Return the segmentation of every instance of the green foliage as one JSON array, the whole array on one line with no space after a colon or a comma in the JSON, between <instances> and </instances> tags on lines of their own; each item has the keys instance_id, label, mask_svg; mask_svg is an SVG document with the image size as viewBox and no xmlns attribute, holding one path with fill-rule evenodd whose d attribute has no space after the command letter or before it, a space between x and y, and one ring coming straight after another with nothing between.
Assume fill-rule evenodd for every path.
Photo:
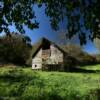
<instances>
[{"instance_id":1,"label":"green foliage","mask_svg":"<svg viewBox=\"0 0 100 100\"><path fill-rule=\"evenodd\" d=\"M9 36L10 35L8 35L1 37L0 38L0 63L6 63L21 64L25 64L27 60L28 59L30 54L31 46L30 42L31 42L29 39L22 35L12 33L14 34Z\"/></svg>"},{"instance_id":2,"label":"green foliage","mask_svg":"<svg viewBox=\"0 0 100 100\"><path fill-rule=\"evenodd\" d=\"M25 0L2 0L0 3L1 3L0 6L0 16L1 14L0 19L0 30L2 31L6 31L4 32L9 33L9 31L8 26L13 24L14 23L16 27L21 33L25 33L24 29L23 28L23 24L27 25L30 29L37 28L38 28L38 22L36 21L33 22L30 20L34 19L35 21L35 15L33 10L32 9L33 5L35 2L35 0L29 0L31 1ZM5 20L4 18L5 15Z\"/></svg>"},{"instance_id":3,"label":"green foliage","mask_svg":"<svg viewBox=\"0 0 100 100\"><path fill-rule=\"evenodd\" d=\"M1 68L0 71L0 99L6 100L4 99L11 100L48 100L78 100L76 99L83 100L99 100L100 97L99 92L100 94L100 82L99 73L92 74L72 73L47 72L37 72L32 70L28 68L24 69L18 68L20 69L13 69Z\"/></svg>"},{"instance_id":4,"label":"green foliage","mask_svg":"<svg viewBox=\"0 0 100 100\"><path fill-rule=\"evenodd\" d=\"M4 31L7 33L9 33L9 29L8 26L14 24L15 24L16 28L22 33L25 33L23 26L24 25L31 29L38 28L39 28L39 24L36 20L35 11L34 13L33 6L36 4L38 4L38 7L41 7L43 3L44 4L46 9L45 10L46 15L49 16L51 25L53 29L57 30L59 27L59 22L60 22L65 18L67 17L68 24L69 25L65 27L68 29L68 33L66 35L67 38L71 38L76 34L80 35L79 36L80 42L81 45L86 44L87 40L88 39L86 34L82 30L82 28L90 29L91 31L91 35L90 33L89 37L92 41L94 37L100 37L100 33L98 25L99 25L100 21L100 16L99 12L100 6L100 0L1 0L0 3L0 32ZM84 21L84 24L80 23L80 18L83 17ZM77 13L74 12L77 11Z\"/></svg>"}]
</instances>

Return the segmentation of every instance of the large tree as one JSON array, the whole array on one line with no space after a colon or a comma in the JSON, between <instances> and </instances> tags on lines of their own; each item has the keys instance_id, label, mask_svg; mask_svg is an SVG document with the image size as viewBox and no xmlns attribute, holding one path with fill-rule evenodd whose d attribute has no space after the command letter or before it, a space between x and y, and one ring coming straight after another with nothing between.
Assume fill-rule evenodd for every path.
<instances>
[{"instance_id":1,"label":"large tree","mask_svg":"<svg viewBox=\"0 0 100 100\"><path fill-rule=\"evenodd\" d=\"M39 27L39 23L36 20L35 12L34 12L33 8L34 4L38 4L39 7L41 7L43 3L46 6L45 11L46 15L50 17L50 20L52 28L56 30L58 29L59 23L61 21L65 18L69 19L68 20L68 24L66 27L67 30L68 28L68 32L66 33L66 37L69 38L73 37L76 34L80 35L79 36L80 42L81 44L85 44L87 39L88 39L86 33L82 30L83 28L88 29L90 29L90 34L88 34L89 39L93 40L96 37L100 38L100 32L99 28L100 24L99 25L100 19L100 15L99 11L100 7L100 0L1 0L0 5L0 30L1 32L4 31L7 33L9 33L9 31L8 26L14 24L15 24L16 28L22 33L24 33L23 25L29 26L27 27L31 29L37 28ZM80 19L83 18L83 22L80 22Z\"/></svg>"}]
</instances>

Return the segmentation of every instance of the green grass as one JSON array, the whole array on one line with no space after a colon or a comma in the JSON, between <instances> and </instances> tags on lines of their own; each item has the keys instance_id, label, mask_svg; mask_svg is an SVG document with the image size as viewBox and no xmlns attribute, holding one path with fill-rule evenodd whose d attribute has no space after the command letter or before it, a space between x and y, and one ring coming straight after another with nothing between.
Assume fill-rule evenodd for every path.
<instances>
[{"instance_id":1,"label":"green grass","mask_svg":"<svg viewBox=\"0 0 100 100\"><path fill-rule=\"evenodd\" d=\"M32 68L0 68L0 100L99 100L100 98L100 73L76 73L54 72L50 72L34 71L30 69ZM84 68L89 68L88 66ZM100 65L96 65L99 66L100 66Z\"/></svg>"},{"instance_id":2,"label":"green grass","mask_svg":"<svg viewBox=\"0 0 100 100\"><path fill-rule=\"evenodd\" d=\"M96 64L98 65L94 65L82 67L80 68L88 70L100 71L100 64Z\"/></svg>"}]
</instances>

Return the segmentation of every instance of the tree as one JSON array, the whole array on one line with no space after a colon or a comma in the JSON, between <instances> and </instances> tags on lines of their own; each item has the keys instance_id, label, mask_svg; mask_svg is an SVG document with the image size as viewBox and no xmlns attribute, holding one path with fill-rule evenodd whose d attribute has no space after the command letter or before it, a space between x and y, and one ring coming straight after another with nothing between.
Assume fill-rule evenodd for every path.
<instances>
[{"instance_id":1,"label":"tree","mask_svg":"<svg viewBox=\"0 0 100 100\"><path fill-rule=\"evenodd\" d=\"M41 7L44 3L46 7L45 11L46 15L50 17L50 20L52 28L56 30L58 29L59 24L60 20L61 22L66 16L68 20L68 26L65 27L68 29L68 33L66 33L66 37L69 38L73 37L73 35L78 34L79 36L80 41L81 45L84 44L86 44L88 38L84 31L82 31L82 28L90 29L91 33L87 36L89 36L89 39L93 40L96 37L100 38L100 16L99 12L100 6L100 0L1 0L0 5L0 31L4 31L8 33L9 33L9 31L8 26L14 24L15 24L16 28L22 33L24 33L25 32L23 26L24 25L28 26L28 28L32 29L37 28L39 27L39 23L36 20L35 11L34 13L33 8L34 4L38 4L39 7ZM80 20L83 16L83 19L84 23L80 23ZM32 20L33 18L34 20L34 21Z\"/></svg>"},{"instance_id":2,"label":"tree","mask_svg":"<svg viewBox=\"0 0 100 100\"><path fill-rule=\"evenodd\" d=\"M29 57L31 49L31 45L29 39L24 39L27 38L27 37L17 34L14 34L14 32L11 36L7 35L0 38L0 63L11 63L15 64L22 65L26 64L26 62Z\"/></svg>"},{"instance_id":3,"label":"tree","mask_svg":"<svg viewBox=\"0 0 100 100\"><path fill-rule=\"evenodd\" d=\"M93 56L82 50L82 49L79 45L71 44L72 43L68 44L67 45L63 47L66 52L70 55L76 59L76 61L74 60L69 64L73 66L73 63L76 63L76 65L84 65L88 64L86 65L91 64L95 64L96 62L96 58Z\"/></svg>"}]
</instances>

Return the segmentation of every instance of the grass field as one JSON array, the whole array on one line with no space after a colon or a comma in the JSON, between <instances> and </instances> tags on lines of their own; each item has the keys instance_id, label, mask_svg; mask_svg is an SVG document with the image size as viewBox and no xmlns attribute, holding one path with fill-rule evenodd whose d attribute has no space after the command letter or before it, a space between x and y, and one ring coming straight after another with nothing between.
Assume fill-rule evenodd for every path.
<instances>
[{"instance_id":1,"label":"grass field","mask_svg":"<svg viewBox=\"0 0 100 100\"><path fill-rule=\"evenodd\" d=\"M30 69L32 68L9 68L5 67L7 68L0 68L0 100L100 100L100 73L97 71L97 73L79 73L57 72L50 72L34 71ZM100 65L95 65L97 66L92 66L81 67L88 70L91 70L100 70Z\"/></svg>"},{"instance_id":2,"label":"grass field","mask_svg":"<svg viewBox=\"0 0 100 100\"><path fill-rule=\"evenodd\" d=\"M100 71L100 65L99 64L97 65L93 65L89 66L81 67L82 69L91 70L98 71L96 72Z\"/></svg>"}]
</instances>

